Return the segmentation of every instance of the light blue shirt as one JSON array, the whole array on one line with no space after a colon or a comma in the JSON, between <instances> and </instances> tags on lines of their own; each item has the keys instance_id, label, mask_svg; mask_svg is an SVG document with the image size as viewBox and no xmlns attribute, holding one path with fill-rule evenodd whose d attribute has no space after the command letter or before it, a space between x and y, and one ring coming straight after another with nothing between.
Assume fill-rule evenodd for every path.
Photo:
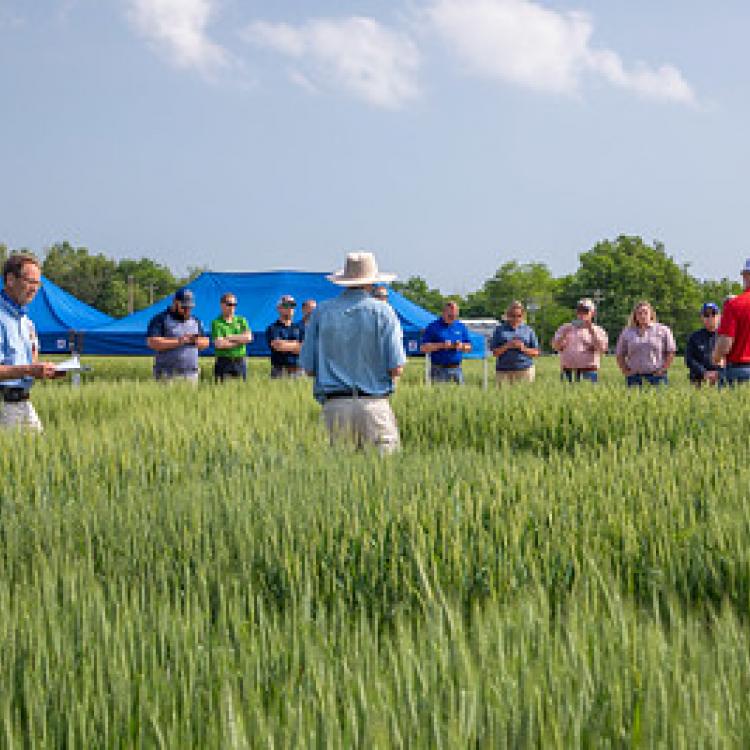
<instances>
[{"instance_id":1,"label":"light blue shirt","mask_svg":"<svg viewBox=\"0 0 750 750\"><path fill-rule=\"evenodd\" d=\"M26 312L26 308L18 305L2 291L0 295L0 364L5 365L31 365L33 360L32 351L32 344L33 326ZM34 378L26 376L18 379L0 381L0 387L14 387L31 388Z\"/></svg>"},{"instance_id":2,"label":"light blue shirt","mask_svg":"<svg viewBox=\"0 0 750 750\"><path fill-rule=\"evenodd\" d=\"M307 371L315 374L314 395L318 401L325 401L325 393L340 393L356 389L374 395L387 395L393 391L393 380L388 371L405 365L406 360L400 323L392 307L372 297L367 291L360 289L347 289L335 298L322 302L313 313L306 327L305 338L300 355L300 365Z\"/></svg>"}]
</instances>

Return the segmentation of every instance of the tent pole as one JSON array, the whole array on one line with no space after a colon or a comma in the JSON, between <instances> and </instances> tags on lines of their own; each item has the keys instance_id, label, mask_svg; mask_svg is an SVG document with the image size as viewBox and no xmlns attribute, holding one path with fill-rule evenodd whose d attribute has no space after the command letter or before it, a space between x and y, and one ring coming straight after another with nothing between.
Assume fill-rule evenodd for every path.
<instances>
[{"instance_id":1,"label":"tent pole","mask_svg":"<svg viewBox=\"0 0 750 750\"><path fill-rule=\"evenodd\" d=\"M427 386L431 385L431 357L430 353L425 353L425 383Z\"/></svg>"},{"instance_id":2,"label":"tent pole","mask_svg":"<svg viewBox=\"0 0 750 750\"><path fill-rule=\"evenodd\" d=\"M486 391L488 390L488 357L486 351L483 360L483 390Z\"/></svg>"}]
</instances>

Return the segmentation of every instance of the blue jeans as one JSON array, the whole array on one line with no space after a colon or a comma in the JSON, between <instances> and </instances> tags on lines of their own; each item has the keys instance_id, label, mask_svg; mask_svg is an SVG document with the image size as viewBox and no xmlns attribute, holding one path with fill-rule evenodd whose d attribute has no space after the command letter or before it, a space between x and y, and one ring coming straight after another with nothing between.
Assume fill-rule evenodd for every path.
<instances>
[{"instance_id":1,"label":"blue jeans","mask_svg":"<svg viewBox=\"0 0 750 750\"><path fill-rule=\"evenodd\" d=\"M750 365L730 365L725 368L720 384L732 385L750 382Z\"/></svg>"},{"instance_id":2,"label":"blue jeans","mask_svg":"<svg viewBox=\"0 0 750 750\"><path fill-rule=\"evenodd\" d=\"M667 375L635 374L626 376L627 387L633 387L637 386L641 388L644 382L653 386L666 385L668 384L668 379Z\"/></svg>"},{"instance_id":3,"label":"blue jeans","mask_svg":"<svg viewBox=\"0 0 750 750\"><path fill-rule=\"evenodd\" d=\"M598 371L594 370L585 370L565 369L561 371L561 381L570 383L575 382L579 382L582 380L594 383L598 383Z\"/></svg>"},{"instance_id":4,"label":"blue jeans","mask_svg":"<svg viewBox=\"0 0 750 750\"><path fill-rule=\"evenodd\" d=\"M432 366L430 372L431 381L437 383L455 383L461 385L464 383L463 373L461 367L449 368Z\"/></svg>"}]
</instances>

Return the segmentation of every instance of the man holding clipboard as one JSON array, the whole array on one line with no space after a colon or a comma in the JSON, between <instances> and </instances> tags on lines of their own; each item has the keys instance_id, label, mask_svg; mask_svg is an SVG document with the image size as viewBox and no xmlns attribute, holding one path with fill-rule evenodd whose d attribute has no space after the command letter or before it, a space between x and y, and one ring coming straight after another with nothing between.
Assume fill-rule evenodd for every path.
<instances>
[{"instance_id":1,"label":"man holding clipboard","mask_svg":"<svg viewBox=\"0 0 750 750\"><path fill-rule=\"evenodd\" d=\"M4 286L0 294L0 400L0 428L18 428L42 432L42 424L30 400L30 391L35 379L51 379L61 376L53 362L37 362L34 350L34 329L27 313L27 305L33 300L41 285L41 269L38 261L32 254L20 253L9 256L3 267Z\"/></svg>"}]
</instances>

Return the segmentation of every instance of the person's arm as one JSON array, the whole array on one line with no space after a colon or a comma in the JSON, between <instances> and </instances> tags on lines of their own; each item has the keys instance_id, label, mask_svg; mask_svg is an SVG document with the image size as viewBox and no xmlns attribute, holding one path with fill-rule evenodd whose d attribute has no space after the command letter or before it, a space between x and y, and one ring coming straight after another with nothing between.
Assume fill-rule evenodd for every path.
<instances>
[{"instance_id":1,"label":"person's arm","mask_svg":"<svg viewBox=\"0 0 750 750\"><path fill-rule=\"evenodd\" d=\"M569 324L565 324L557 330L551 341L551 347L558 352L562 352L567 347L569 334L571 333Z\"/></svg>"},{"instance_id":2,"label":"person's arm","mask_svg":"<svg viewBox=\"0 0 750 750\"><path fill-rule=\"evenodd\" d=\"M535 332L530 330L528 344L522 342L519 351L527 356L534 358L539 356L540 352L539 344Z\"/></svg>"},{"instance_id":3,"label":"person's arm","mask_svg":"<svg viewBox=\"0 0 750 750\"><path fill-rule=\"evenodd\" d=\"M686 347L685 354L685 362L691 374L697 378L703 379L707 370L699 358L699 352L695 338L696 337L695 333L689 337Z\"/></svg>"},{"instance_id":4,"label":"person's arm","mask_svg":"<svg viewBox=\"0 0 750 750\"><path fill-rule=\"evenodd\" d=\"M670 328L664 327L663 330L664 335L663 356L663 360L662 367L657 370L657 374L666 375L675 357L676 351L676 343Z\"/></svg>"},{"instance_id":5,"label":"person's arm","mask_svg":"<svg viewBox=\"0 0 750 750\"><path fill-rule=\"evenodd\" d=\"M608 337L604 329L599 326L593 325L591 329L592 343L592 350L601 354L606 354L608 347Z\"/></svg>"},{"instance_id":6,"label":"person's arm","mask_svg":"<svg viewBox=\"0 0 750 750\"><path fill-rule=\"evenodd\" d=\"M627 329L623 330L618 339L616 347L616 360L619 368L623 375L627 376L631 374L626 351L626 333Z\"/></svg>"},{"instance_id":7,"label":"person's arm","mask_svg":"<svg viewBox=\"0 0 750 750\"><path fill-rule=\"evenodd\" d=\"M422 342L420 346L420 352L428 354L447 349L448 345L443 341L438 339L435 335L432 328L433 324L431 323L424 331Z\"/></svg>"},{"instance_id":8,"label":"person's arm","mask_svg":"<svg viewBox=\"0 0 750 750\"><path fill-rule=\"evenodd\" d=\"M277 352L299 354L301 349L302 342L290 340L275 339L271 341L271 348Z\"/></svg>"},{"instance_id":9,"label":"person's arm","mask_svg":"<svg viewBox=\"0 0 750 750\"><path fill-rule=\"evenodd\" d=\"M192 343L193 337L191 336L172 337L154 336L148 336L146 342L148 347L155 351L167 351L179 348L180 347Z\"/></svg>"},{"instance_id":10,"label":"person's arm","mask_svg":"<svg viewBox=\"0 0 750 750\"><path fill-rule=\"evenodd\" d=\"M52 379L58 376L55 363L51 362L38 362L27 365L0 365L0 381L15 380L26 377L31 377L37 379Z\"/></svg>"},{"instance_id":11,"label":"person's arm","mask_svg":"<svg viewBox=\"0 0 750 750\"><path fill-rule=\"evenodd\" d=\"M243 344L247 344L251 343L253 339L252 332L249 330L238 334L234 334L227 336L225 340L229 342L230 346L237 346Z\"/></svg>"},{"instance_id":12,"label":"person's arm","mask_svg":"<svg viewBox=\"0 0 750 750\"><path fill-rule=\"evenodd\" d=\"M382 350L387 372L393 380L400 377L403 372L406 361L406 354L403 344L403 332L397 315L389 305L384 305L380 314L385 316L384 324L382 330Z\"/></svg>"},{"instance_id":13,"label":"person's arm","mask_svg":"<svg viewBox=\"0 0 750 750\"><path fill-rule=\"evenodd\" d=\"M717 366L723 366L726 358L734 343L734 337L725 335L718 335L717 339L711 358L712 363Z\"/></svg>"},{"instance_id":14,"label":"person's arm","mask_svg":"<svg viewBox=\"0 0 750 750\"><path fill-rule=\"evenodd\" d=\"M318 315L314 314L310 319L306 327L304 340L300 352L299 366L311 377L315 377L316 373L316 367L318 340Z\"/></svg>"}]
</instances>

